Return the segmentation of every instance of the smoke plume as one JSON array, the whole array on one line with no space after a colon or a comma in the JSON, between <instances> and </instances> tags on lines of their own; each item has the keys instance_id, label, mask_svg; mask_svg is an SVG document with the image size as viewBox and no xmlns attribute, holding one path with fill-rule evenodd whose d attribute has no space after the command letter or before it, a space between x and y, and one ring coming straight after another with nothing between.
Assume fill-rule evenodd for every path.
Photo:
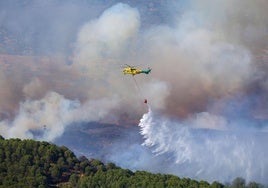
<instances>
[{"instance_id":1,"label":"smoke plume","mask_svg":"<svg viewBox=\"0 0 268 188\"><path fill-rule=\"evenodd\" d=\"M261 132L257 129L252 130L248 128L238 129L232 127L242 123L233 119L228 121L225 117L215 115L208 113L200 113L186 120L174 121L153 112L150 109L149 112L143 116L139 125L141 128L141 133L145 138L143 145L150 147L155 155L164 155L174 166L168 170L171 172L183 176L201 179L206 179L210 181L218 180L222 182L229 181L239 176L244 178L248 181L255 181L267 183L267 172L268 162L265 157L267 154L267 147L265 143L267 140L267 133ZM225 129L225 131L213 131L214 127Z\"/></svg>"},{"instance_id":2,"label":"smoke plume","mask_svg":"<svg viewBox=\"0 0 268 188\"><path fill-rule=\"evenodd\" d=\"M165 172L210 180L218 179L224 181L237 176L266 183L267 171L266 146L268 85L267 72L268 4L266 0L253 1L249 0L202 1L161 1L157 2L131 1L82 1L15 1L10 2L0 1L0 134L7 137L31 138L52 141L61 136L68 126L94 121L128 125L138 121L145 114L139 124L144 141L143 147L134 142L127 152L121 149L124 142L132 141L132 136L124 138L107 153L107 158L132 169L145 169L157 172ZM143 69L151 66L152 74L135 76L138 87L131 76L122 74L121 70L125 63ZM146 97L151 108L147 114L143 102Z\"/></svg>"}]
</instances>

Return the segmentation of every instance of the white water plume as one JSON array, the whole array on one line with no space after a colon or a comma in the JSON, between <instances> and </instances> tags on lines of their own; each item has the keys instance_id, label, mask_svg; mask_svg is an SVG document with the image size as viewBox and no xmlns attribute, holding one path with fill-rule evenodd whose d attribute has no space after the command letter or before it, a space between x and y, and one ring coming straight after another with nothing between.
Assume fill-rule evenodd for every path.
<instances>
[{"instance_id":1,"label":"white water plume","mask_svg":"<svg viewBox=\"0 0 268 188\"><path fill-rule=\"evenodd\" d=\"M268 148L266 144L267 140L267 134L256 130L252 131L245 128L237 130L222 130L200 129L199 125L204 123L208 124L220 125L220 127L231 127L225 117L218 117L209 113L205 113L206 122L202 114L197 115L184 120L172 120L158 114L149 109L149 112L143 116L139 125L141 129L140 131L144 138L143 145L151 148L154 154L159 156L163 156L169 159L173 166L168 172L181 176L185 176L200 179L205 179L211 181L218 180L222 182L228 181L237 177L242 177L249 181L253 180L258 182L267 183L268 169L268 162L267 155ZM231 122L234 124L237 122Z\"/></svg>"}]
</instances>

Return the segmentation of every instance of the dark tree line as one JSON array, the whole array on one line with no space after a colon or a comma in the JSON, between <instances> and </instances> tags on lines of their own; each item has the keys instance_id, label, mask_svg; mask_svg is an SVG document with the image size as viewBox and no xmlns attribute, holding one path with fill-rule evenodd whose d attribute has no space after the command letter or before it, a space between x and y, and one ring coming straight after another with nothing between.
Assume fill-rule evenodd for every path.
<instances>
[{"instance_id":1,"label":"dark tree line","mask_svg":"<svg viewBox=\"0 0 268 188\"><path fill-rule=\"evenodd\" d=\"M12 139L6 140L1 137L0 140L0 186L5 187L48 187L62 181L69 181L69 176L73 171L75 165L78 165L78 160L72 152L68 148L64 147L59 147L53 144L46 142L40 142L32 140L28 140Z\"/></svg>"},{"instance_id":2,"label":"dark tree line","mask_svg":"<svg viewBox=\"0 0 268 188\"><path fill-rule=\"evenodd\" d=\"M160 187L198 188L222 188L226 187L235 188L255 188L264 187L263 185L253 182L247 184L243 178L237 178L229 185L224 185L218 182L209 183L205 181L198 181L187 178L180 178L174 175L162 174L154 174L144 171L139 171L133 172L129 170L118 167L113 163L109 163L105 164L99 160L93 159L88 159L84 156L77 158L74 153L64 146L60 147L50 143L31 140L9 139L7 140L0 136L0 187L28 187L40 188L45 187L69 187L94 188L101 187L120 188L137 187L141 188Z\"/></svg>"}]
</instances>

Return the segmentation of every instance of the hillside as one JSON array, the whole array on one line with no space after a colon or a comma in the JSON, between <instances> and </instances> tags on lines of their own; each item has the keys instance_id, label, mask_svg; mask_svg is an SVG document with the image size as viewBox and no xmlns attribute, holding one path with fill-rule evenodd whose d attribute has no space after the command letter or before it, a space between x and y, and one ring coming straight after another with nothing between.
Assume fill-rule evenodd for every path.
<instances>
[{"instance_id":1,"label":"hillside","mask_svg":"<svg viewBox=\"0 0 268 188\"><path fill-rule=\"evenodd\" d=\"M78 125L72 126L67 127L62 135L53 141L56 145L63 145L67 147L75 153L75 155L79 156L83 155L87 156L91 158L97 158L103 161L110 160L105 156L111 155L115 152L121 152L115 149L117 148L130 147L134 144L139 143L137 144L142 144L142 138L139 134L139 128L136 126L125 126L121 125L109 124L94 122L84 123Z\"/></svg>"},{"instance_id":2,"label":"hillside","mask_svg":"<svg viewBox=\"0 0 268 188\"><path fill-rule=\"evenodd\" d=\"M60 147L47 142L30 140L10 139L5 139L1 136L0 141L0 187L86 187L166 187L189 187L216 188L224 187L224 185L218 182L214 182L211 184L205 181L198 181L187 178L180 178L173 175L161 174L154 174L143 171L139 171L133 172L127 169L123 169L112 163L105 164L99 160L93 159L88 159L84 156L77 158L72 151L63 146ZM260 184L254 183L250 183L246 186L245 181L241 178L236 178L230 187L262 187Z\"/></svg>"}]
</instances>

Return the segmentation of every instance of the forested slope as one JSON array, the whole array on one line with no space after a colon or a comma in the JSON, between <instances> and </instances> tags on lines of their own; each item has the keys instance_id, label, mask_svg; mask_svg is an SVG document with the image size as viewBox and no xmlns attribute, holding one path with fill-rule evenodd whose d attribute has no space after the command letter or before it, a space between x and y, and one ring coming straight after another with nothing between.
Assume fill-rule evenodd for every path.
<instances>
[{"instance_id":1,"label":"forested slope","mask_svg":"<svg viewBox=\"0 0 268 188\"><path fill-rule=\"evenodd\" d=\"M158 174L154 174L143 171L139 171L133 172L127 169L123 169L112 163L105 164L99 160L93 159L88 159L84 156L77 158L72 151L63 146L59 147L51 143L31 140L7 139L0 137L0 187L69 187L147 187L181 187L185 188L189 187L196 188L204 188L208 187L215 188L220 188L225 186L218 182L214 182L211 184L205 181L198 181L187 178L180 178L174 175ZM250 183L246 186L245 181L241 178L236 178L230 186L233 187L262 187L262 185L255 183Z\"/></svg>"}]
</instances>

